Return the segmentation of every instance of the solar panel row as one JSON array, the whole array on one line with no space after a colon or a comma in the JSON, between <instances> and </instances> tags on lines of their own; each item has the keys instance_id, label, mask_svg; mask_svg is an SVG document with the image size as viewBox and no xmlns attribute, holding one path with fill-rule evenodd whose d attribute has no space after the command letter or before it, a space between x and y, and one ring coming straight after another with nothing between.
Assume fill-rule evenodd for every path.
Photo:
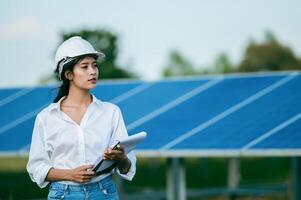
<instances>
[{"instance_id":1,"label":"solar panel row","mask_svg":"<svg viewBox=\"0 0 301 200\"><path fill-rule=\"evenodd\" d=\"M220 76L184 79L177 79L149 82L136 81L120 82L102 82L91 92L104 101L111 101L119 105L123 113L126 124L130 134L143 130L149 133L147 140L138 147L141 153L152 155L182 155L186 156L195 155L236 155L255 150L266 151L288 151L292 154L301 155L301 94L299 90L301 83L301 77L299 73L293 72L282 73ZM39 87L37 88L24 88L4 89L0 90L0 152L3 154L20 152L28 149L31 138L31 133L35 117L39 111L53 100L56 90L52 87Z\"/></svg>"}]
</instances>

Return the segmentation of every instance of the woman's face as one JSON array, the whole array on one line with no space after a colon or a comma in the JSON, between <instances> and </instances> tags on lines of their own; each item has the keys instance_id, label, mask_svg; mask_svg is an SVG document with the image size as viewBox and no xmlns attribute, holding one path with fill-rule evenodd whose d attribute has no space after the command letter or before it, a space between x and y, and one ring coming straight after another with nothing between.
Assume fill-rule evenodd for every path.
<instances>
[{"instance_id":1,"label":"woman's face","mask_svg":"<svg viewBox=\"0 0 301 200\"><path fill-rule=\"evenodd\" d=\"M71 79L71 84L73 84L77 87L83 89L92 89L96 87L96 85L98 78L98 70L95 58L91 57L85 57L76 64L75 65L73 70L74 71L70 73Z\"/></svg>"}]
</instances>

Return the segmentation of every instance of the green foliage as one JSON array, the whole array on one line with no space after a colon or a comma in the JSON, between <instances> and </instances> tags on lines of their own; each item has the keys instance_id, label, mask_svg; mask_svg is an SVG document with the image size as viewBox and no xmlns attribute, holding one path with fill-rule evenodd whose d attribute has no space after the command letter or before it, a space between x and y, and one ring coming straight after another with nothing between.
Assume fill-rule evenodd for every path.
<instances>
[{"instance_id":1,"label":"green foliage","mask_svg":"<svg viewBox=\"0 0 301 200\"><path fill-rule=\"evenodd\" d=\"M267 183L272 182L276 183L285 182L289 182L290 180L290 174L289 172L291 168L291 160L292 159L288 158L266 157L268 158L249 158L241 159L240 164L241 166L240 170L241 174L241 185L249 185L261 183ZM265 169L267 170L262 170Z\"/></svg>"},{"instance_id":2,"label":"green foliage","mask_svg":"<svg viewBox=\"0 0 301 200\"><path fill-rule=\"evenodd\" d=\"M134 74L123 69L119 66L118 66L116 62L118 54L118 39L117 35L109 31L101 29L97 29L95 30L84 30L72 32L65 33L61 34L62 40L63 41L73 36L80 36L85 39L89 41L94 47L97 50L99 50L103 52L106 56L105 60L103 62L99 63L98 63L100 75L99 78L102 79L107 79L126 78L130 78L134 77Z\"/></svg>"},{"instance_id":3,"label":"green foliage","mask_svg":"<svg viewBox=\"0 0 301 200\"><path fill-rule=\"evenodd\" d=\"M192 75L224 73L243 72L268 71L291 70L301 70L301 59L296 56L291 48L278 42L278 41L272 32L266 32L264 42L260 43L256 43L255 41L251 40L247 46L241 62L237 66L232 63L228 57L227 53L223 52L217 55L215 59L211 68L205 68L201 69L200 67L194 65L178 51L174 50L170 53L168 63L164 68L161 74L166 77L169 76L181 76Z\"/></svg>"},{"instance_id":4,"label":"green foliage","mask_svg":"<svg viewBox=\"0 0 301 200\"><path fill-rule=\"evenodd\" d=\"M215 63L213 71L215 73L228 73L235 72L236 70L235 66L232 64L227 54L226 53L222 53L218 55L215 61Z\"/></svg>"},{"instance_id":5,"label":"green foliage","mask_svg":"<svg viewBox=\"0 0 301 200\"><path fill-rule=\"evenodd\" d=\"M163 76L167 77L171 76L190 75L198 74L198 73L194 68L191 62L188 61L179 51L175 50L172 50L169 55L168 62L164 68L163 71Z\"/></svg>"},{"instance_id":6,"label":"green foliage","mask_svg":"<svg viewBox=\"0 0 301 200\"><path fill-rule=\"evenodd\" d=\"M48 187L42 189L37 186L37 184L31 181L29 176L27 172L26 171L10 172L4 172L0 171L0 180L1 178L0 187L0 199L25 199L44 198L47 196L48 192Z\"/></svg>"},{"instance_id":7,"label":"green foliage","mask_svg":"<svg viewBox=\"0 0 301 200\"><path fill-rule=\"evenodd\" d=\"M301 64L297 57L294 54L291 48L279 43L276 38L271 32L266 32L265 42L261 43L250 42L246 49L242 60L239 66L238 70L242 72L265 71L293 70L301 70Z\"/></svg>"},{"instance_id":8,"label":"green foliage","mask_svg":"<svg viewBox=\"0 0 301 200\"><path fill-rule=\"evenodd\" d=\"M198 75L212 74L219 73L230 73L236 71L235 67L231 62L227 54L226 53L222 53L217 56L213 66L214 67L210 68L201 69L194 65L178 51L177 50L173 50L169 55L168 63L164 68L162 74L164 77L177 76Z\"/></svg>"}]
</instances>

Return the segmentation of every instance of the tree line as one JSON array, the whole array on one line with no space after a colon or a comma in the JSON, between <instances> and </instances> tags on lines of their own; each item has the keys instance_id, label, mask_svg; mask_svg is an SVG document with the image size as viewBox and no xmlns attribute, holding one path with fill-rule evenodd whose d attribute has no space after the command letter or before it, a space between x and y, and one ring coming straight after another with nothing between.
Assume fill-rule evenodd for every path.
<instances>
[{"instance_id":1,"label":"tree line","mask_svg":"<svg viewBox=\"0 0 301 200\"><path fill-rule=\"evenodd\" d=\"M226 53L220 53L217 57L212 67L208 69L195 66L177 50L173 50L169 55L168 61L163 70L163 76L167 77L172 76L176 76L204 74L225 73L248 72L271 71L296 70L301 70L301 59L297 57L293 51L290 47L280 43L276 38L272 32L269 31L265 33L265 38L263 42L258 42L251 40L248 44L245 50L240 62L237 64L233 64Z\"/></svg>"},{"instance_id":2,"label":"tree line","mask_svg":"<svg viewBox=\"0 0 301 200\"><path fill-rule=\"evenodd\" d=\"M297 57L290 47L279 42L272 32L266 32L264 41L258 42L251 40L248 44L239 63L237 64L233 64L226 53L219 53L213 64L210 68L204 68L193 65L179 50L172 50L169 55L166 63L162 68L162 76L165 77L175 76L198 75L221 73L250 72L267 71L296 70L301 70L301 59ZM119 65L116 61L119 53L118 44L118 37L116 33L103 29L97 29L95 30L83 30L64 33L60 33L61 40L58 44L73 36L78 35L91 42L96 49L105 53L106 58L102 63L98 63L99 70L101 75L101 79L135 78L139 78L135 73ZM41 79L41 83L46 83L55 80L60 80L56 76L52 74Z\"/></svg>"}]
</instances>

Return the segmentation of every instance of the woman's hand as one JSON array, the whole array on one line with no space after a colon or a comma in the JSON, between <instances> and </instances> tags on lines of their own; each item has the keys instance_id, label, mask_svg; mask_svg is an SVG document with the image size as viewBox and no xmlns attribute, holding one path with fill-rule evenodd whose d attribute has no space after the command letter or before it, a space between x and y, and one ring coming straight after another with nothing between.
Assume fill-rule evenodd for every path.
<instances>
[{"instance_id":1,"label":"woman's hand","mask_svg":"<svg viewBox=\"0 0 301 200\"><path fill-rule=\"evenodd\" d=\"M86 183L90 181L95 175L95 172L91 170L93 167L93 165L85 165L78 167L74 169L70 170L70 174L71 180L80 183Z\"/></svg>"},{"instance_id":2,"label":"woman's hand","mask_svg":"<svg viewBox=\"0 0 301 200\"><path fill-rule=\"evenodd\" d=\"M72 169L59 169L51 168L48 173L46 179L46 180L51 181L72 181L80 183L84 183L88 182L95 176L95 172L91 170L93 167L93 165L85 165Z\"/></svg>"},{"instance_id":3,"label":"woman's hand","mask_svg":"<svg viewBox=\"0 0 301 200\"><path fill-rule=\"evenodd\" d=\"M124 148L122 145L117 145L117 148L113 149L109 148L105 149L103 156L104 159L114 160L119 161L123 161L127 159L127 156L125 155Z\"/></svg>"},{"instance_id":4,"label":"woman's hand","mask_svg":"<svg viewBox=\"0 0 301 200\"><path fill-rule=\"evenodd\" d=\"M127 157L125 153L124 147L122 145L118 145L117 148L113 149L109 148L105 149L103 156L104 159L115 160L117 161L117 166L119 170L122 174L126 174L129 171L131 164L130 160Z\"/></svg>"}]
</instances>

